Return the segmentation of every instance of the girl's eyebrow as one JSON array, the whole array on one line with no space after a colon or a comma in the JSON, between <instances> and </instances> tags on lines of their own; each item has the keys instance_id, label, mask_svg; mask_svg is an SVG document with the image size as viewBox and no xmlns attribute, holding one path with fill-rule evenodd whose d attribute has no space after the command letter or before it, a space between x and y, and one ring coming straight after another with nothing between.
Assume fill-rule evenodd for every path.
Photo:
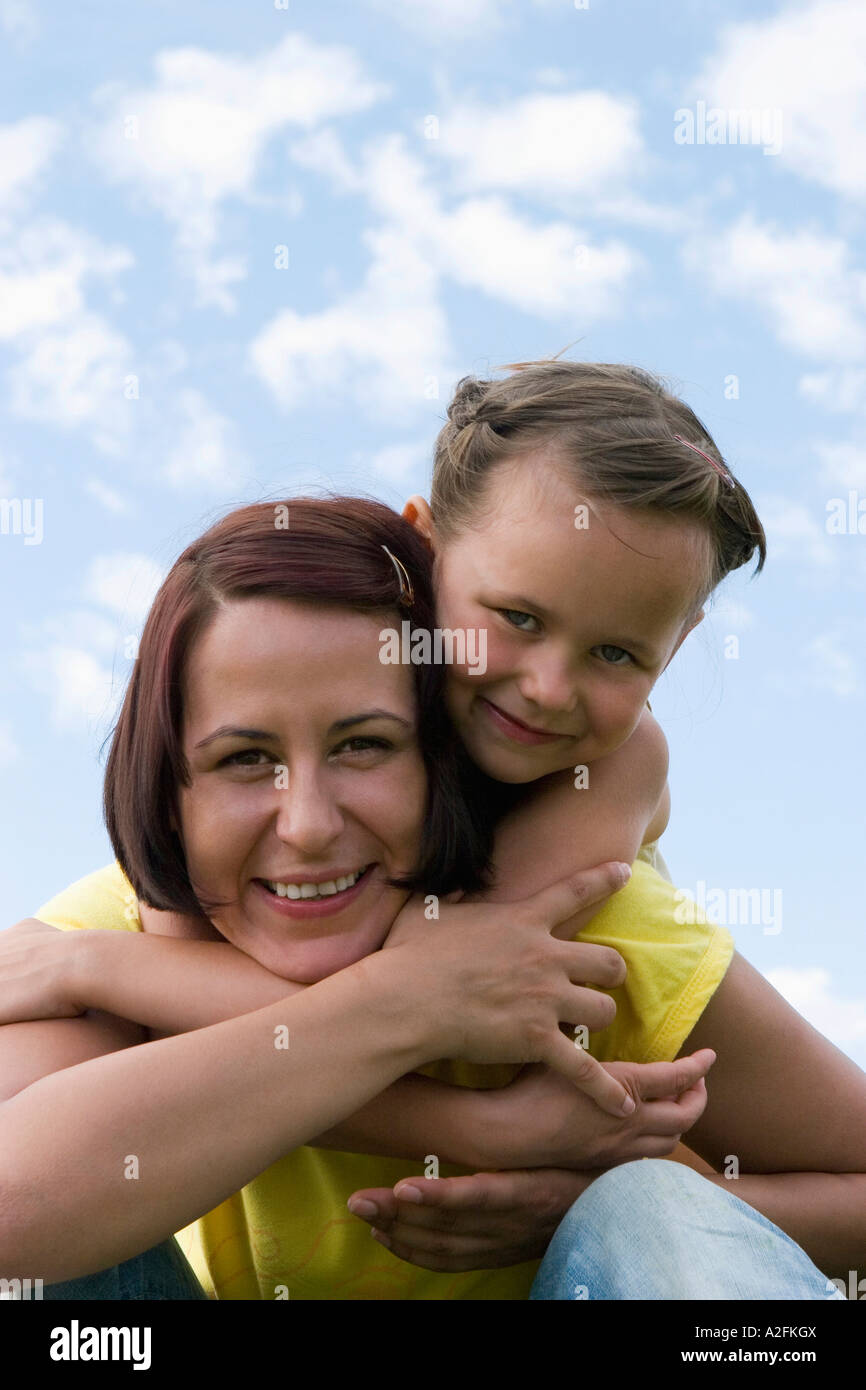
<instances>
[{"instance_id":1,"label":"girl's eyebrow","mask_svg":"<svg viewBox=\"0 0 866 1390\"><path fill-rule=\"evenodd\" d=\"M279 736L275 733L254 728L226 725L220 727L194 745L196 749L202 748L219 739L231 737L260 742L279 743ZM328 734L374 719L388 719L399 723L407 728L412 728L411 722L384 709L374 709L338 720L329 727Z\"/></svg>"}]
</instances>

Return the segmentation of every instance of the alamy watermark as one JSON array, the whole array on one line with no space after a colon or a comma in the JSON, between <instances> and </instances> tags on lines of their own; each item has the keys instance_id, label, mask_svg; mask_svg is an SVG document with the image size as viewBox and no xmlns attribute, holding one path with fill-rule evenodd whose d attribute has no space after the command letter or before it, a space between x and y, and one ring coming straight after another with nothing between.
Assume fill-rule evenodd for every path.
<instances>
[{"instance_id":1,"label":"alamy watermark","mask_svg":"<svg viewBox=\"0 0 866 1390\"><path fill-rule=\"evenodd\" d=\"M677 889L675 896L677 905L673 913L677 924L695 924L699 912L710 921L722 926L761 926L765 935L779 934L782 929L782 890L778 888L709 888L703 880L699 880L694 894L688 889Z\"/></svg>"},{"instance_id":2,"label":"alamy watermark","mask_svg":"<svg viewBox=\"0 0 866 1390\"><path fill-rule=\"evenodd\" d=\"M487 629L426 629L413 626L409 620L403 620L400 632L393 628L383 629L379 634L380 646L379 659L384 664L457 664L468 667L470 674L484 674L487 667Z\"/></svg>"},{"instance_id":3,"label":"alamy watermark","mask_svg":"<svg viewBox=\"0 0 866 1390\"><path fill-rule=\"evenodd\" d=\"M783 112L778 108L760 108L740 109L716 107L707 108L706 101L698 100L694 108L678 108L674 114L674 142L683 145L762 145L764 155L778 155L782 148Z\"/></svg>"},{"instance_id":4,"label":"alamy watermark","mask_svg":"<svg viewBox=\"0 0 866 1390\"><path fill-rule=\"evenodd\" d=\"M0 498L0 534L23 536L25 545L41 545L44 536L43 521L43 498Z\"/></svg>"}]
</instances>

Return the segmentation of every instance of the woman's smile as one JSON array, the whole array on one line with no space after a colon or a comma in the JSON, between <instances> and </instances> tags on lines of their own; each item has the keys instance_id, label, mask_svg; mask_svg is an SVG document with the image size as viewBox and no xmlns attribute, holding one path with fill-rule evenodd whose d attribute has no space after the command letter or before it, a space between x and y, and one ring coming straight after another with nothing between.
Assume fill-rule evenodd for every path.
<instances>
[{"instance_id":1,"label":"woman's smile","mask_svg":"<svg viewBox=\"0 0 866 1390\"><path fill-rule=\"evenodd\" d=\"M264 894L270 908L283 916L303 920L334 916L356 901L368 885L377 865L369 864L361 869L345 874L330 875L326 878L316 877L299 881L254 879L254 887Z\"/></svg>"}]
</instances>

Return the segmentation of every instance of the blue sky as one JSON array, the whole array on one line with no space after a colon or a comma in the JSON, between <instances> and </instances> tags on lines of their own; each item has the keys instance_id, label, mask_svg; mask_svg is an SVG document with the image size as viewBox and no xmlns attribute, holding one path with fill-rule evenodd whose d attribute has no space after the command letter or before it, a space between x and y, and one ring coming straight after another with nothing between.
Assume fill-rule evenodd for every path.
<instances>
[{"instance_id":1,"label":"blue sky","mask_svg":"<svg viewBox=\"0 0 866 1390\"><path fill-rule=\"evenodd\" d=\"M0 672L0 770L4 825L0 861L9 924L111 856L100 815L101 753L153 588L183 545L230 505L311 485L372 492L394 505L427 486L432 444L459 376L561 351L590 360L635 362L662 374L702 418L755 499L770 537L770 560L762 576L735 575L653 693L671 748L672 820L662 846L676 881L726 914L740 950L837 1045L866 1067L866 950L863 943L864 654L866 642L866 12L859 0L780 5L689 0L669 7L562 0L356 0L352 3L202 3L58 7L32 0L0 0L0 482L4 660ZM755 892L782 909L769 916L738 906ZM828 530L835 498L848 521Z\"/></svg>"}]
</instances>

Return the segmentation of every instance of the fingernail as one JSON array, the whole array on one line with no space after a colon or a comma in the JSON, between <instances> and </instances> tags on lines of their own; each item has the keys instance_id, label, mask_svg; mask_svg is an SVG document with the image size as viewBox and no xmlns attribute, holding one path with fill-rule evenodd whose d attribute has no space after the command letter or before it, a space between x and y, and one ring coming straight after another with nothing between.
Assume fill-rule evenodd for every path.
<instances>
[{"instance_id":1,"label":"fingernail","mask_svg":"<svg viewBox=\"0 0 866 1390\"><path fill-rule=\"evenodd\" d=\"M371 1234L375 1240L376 1240L387 1248L390 1248L391 1243L387 1237L382 1232L375 1228L371 1228Z\"/></svg>"},{"instance_id":2,"label":"fingernail","mask_svg":"<svg viewBox=\"0 0 866 1390\"><path fill-rule=\"evenodd\" d=\"M624 1102L620 1113L624 1115L629 1115L633 1113L636 1107L635 1102L631 1096L627 1096Z\"/></svg>"},{"instance_id":3,"label":"fingernail","mask_svg":"<svg viewBox=\"0 0 866 1390\"><path fill-rule=\"evenodd\" d=\"M621 882L624 885L629 881L632 875L632 871L630 866L622 862L619 867Z\"/></svg>"},{"instance_id":4,"label":"fingernail","mask_svg":"<svg viewBox=\"0 0 866 1390\"><path fill-rule=\"evenodd\" d=\"M423 1203L423 1196L417 1187L410 1185L398 1185L394 1190L395 1197L402 1200L414 1203Z\"/></svg>"},{"instance_id":5,"label":"fingernail","mask_svg":"<svg viewBox=\"0 0 866 1390\"><path fill-rule=\"evenodd\" d=\"M373 1218L378 1216L379 1212L378 1205L366 1199L356 1198L352 1198L347 1202L347 1206L351 1213L364 1218Z\"/></svg>"}]
</instances>

